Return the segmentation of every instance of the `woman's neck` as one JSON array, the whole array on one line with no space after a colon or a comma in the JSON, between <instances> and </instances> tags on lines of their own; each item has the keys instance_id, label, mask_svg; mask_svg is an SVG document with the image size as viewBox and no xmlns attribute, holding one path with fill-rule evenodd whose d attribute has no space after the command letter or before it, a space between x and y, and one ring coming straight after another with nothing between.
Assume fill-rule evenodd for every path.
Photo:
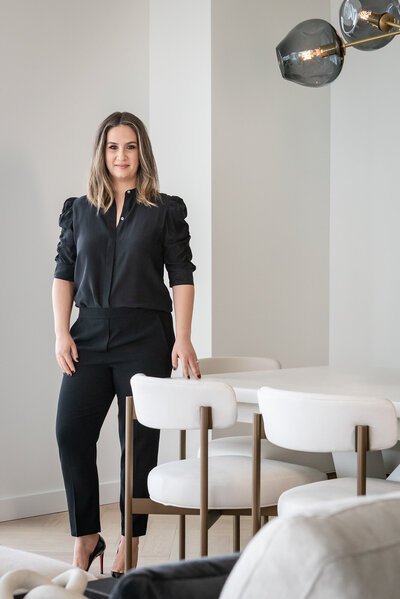
<instances>
[{"instance_id":1,"label":"woman's neck","mask_svg":"<svg viewBox=\"0 0 400 599\"><path fill-rule=\"evenodd\" d=\"M136 180L130 180L132 181L114 182L113 187L114 193L116 200L116 201L124 199L126 191L135 188L136 184Z\"/></svg>"}]
</instances>

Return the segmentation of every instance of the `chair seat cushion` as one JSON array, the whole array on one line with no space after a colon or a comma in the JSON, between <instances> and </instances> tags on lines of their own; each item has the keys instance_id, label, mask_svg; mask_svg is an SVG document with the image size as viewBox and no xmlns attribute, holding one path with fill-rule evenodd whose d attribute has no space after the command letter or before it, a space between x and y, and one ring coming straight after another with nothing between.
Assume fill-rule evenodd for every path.
<instances>
[{"instance_id":1,"label":"chair seat cushion","mask_svg":"<svg viewBox=\"0 0 400 599\"><path fill-rule=\"evenodd\" d=\"M326 473L334 472L335 468L331 453L324 453L304 452L285 449L276 445L265 439L261 439L261 457L264 459L272 459L311 467ZM253 440L252 436L235 436L215 439L209 442L209 456L226 455L242 455L251 457L253 448Z\"/></svg>"},{"instance_id":2,"label":"chair seat cushion","mask_svg":"<svg viewBox=\"0 0 400 599\"><path fill-rule=\"evenodd\" d=\"M209 509L238 509L252 507L252 459L245 456L218 456L209 458L209 472L208 477L209 495ZM170 462L158 466L151 471L148 478L148 488L151 499L165 505L198 509L200 504L200 460L195 458L185 460ZM276 505L279 497L283 491L296 486L325 479L325 475L319 471L311 468L272 460L261 460L261 506Z\"/></svg>"},{"instance_id":3,"label":"chair seat cushion","mask_svg":"<svg viewBox=\"0 0 400 599\"><path fill-rule=\"evenodd\" d=\"M348 477L318 482L298 488L289 490L283 493L279 500L278 507L278 516L287 516L302 513L311 508L316 510L318 505L323 506L329 502L355 497L357 494L357 479ZM368 478L366 487L367 495L377 495L395 492L400 492L400 483L392 482L382 479Z\"/></svg>"}]
</instances>

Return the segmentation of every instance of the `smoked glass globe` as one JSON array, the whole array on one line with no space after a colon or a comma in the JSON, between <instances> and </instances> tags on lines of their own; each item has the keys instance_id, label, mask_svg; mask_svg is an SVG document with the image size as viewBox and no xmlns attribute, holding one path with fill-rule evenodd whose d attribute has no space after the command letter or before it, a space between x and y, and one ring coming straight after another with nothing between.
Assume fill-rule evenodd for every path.
<instances>
[{"instance_id":1,"label":"smoked glass globe","mask_svg":"<svg viewBox=\"0 0 400 599\"><path fill-rule=\"evenodd\" d=\"M398 0L344 0L341 6L339 15L341 31L346 42L352 42L371 37L377 36L394 29L389 28L382 31L377 24L380 15L387 13L393 16L396 22L400 24L400 6ZM388 44L394 38L390 37L386 37L354 46L354 48L365 51L380 49Z\"/></svg>"},{"instance_id":2,"label":"smoked glass globe","mask_svg":"<svg viewBox=\"0 0 400 599\"><path fill-rule=\"evenodd\" d=\"M302 22L292 29L276 48L278 63L283 77L288 80L309 87L320 87L330 83L336 79L340 73L343 65L344 53L341 40L332 26L327 21L320 19L310 19Z\"/></svg>"}]
</instances>

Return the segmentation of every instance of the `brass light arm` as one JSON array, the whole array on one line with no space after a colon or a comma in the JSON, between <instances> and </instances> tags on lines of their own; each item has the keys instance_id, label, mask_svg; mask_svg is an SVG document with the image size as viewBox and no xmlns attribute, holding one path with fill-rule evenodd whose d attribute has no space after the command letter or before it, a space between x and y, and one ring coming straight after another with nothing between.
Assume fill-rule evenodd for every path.
<instances>
[{"instance_id":1,"label":"brass light arm","mask_svg":"<svg viewBox=\"0 0 400 599\"><path fill-rule=\"evenodd\" d=\"M364 10L360 12L359 17L361 20L367 22L371 25L378 28L384 32L388 32L394 27L399 27L395 20L395 17L390 13L376 13L376 12Z\"/></svg>"},{"instance_id":2,"label":"brass light arm","mask_svg":"<svg viewBox=\"0 0 400 599\"><path fill-rule=\"evenodd\" d=\"M343 46L345 48L361 44L379 39L396 36L396 35L400 34L400 25L396 24L392 25L399 28L399 30L397 31L383 34L376 36L371 37L360 40L354 41L355 42L344 43Z\"/></svg>"},{"instance_id":3,"label":"brass light arm","mask_svg":"<svg viewBox=\"0 0 400 599\"><path fill-rule=\"evenodd\" d=\"M385 33L375 36L366 38L352 42L345 43L343 39L339 38L341 40L341 44L335 43L324 45L319 48L315 50L309 51L304 51L303 54L304 55L303 60L306 59L306 60L317 56L322 57L333 55L338 55L341 50L342 55L345 55L346 51L346 48L358 45L379 39L383 38L392 37L400 34L400 24L395 23L391 23L392 27L398 28L398 30L393 32Z\"/></svg>"}]
</instances>

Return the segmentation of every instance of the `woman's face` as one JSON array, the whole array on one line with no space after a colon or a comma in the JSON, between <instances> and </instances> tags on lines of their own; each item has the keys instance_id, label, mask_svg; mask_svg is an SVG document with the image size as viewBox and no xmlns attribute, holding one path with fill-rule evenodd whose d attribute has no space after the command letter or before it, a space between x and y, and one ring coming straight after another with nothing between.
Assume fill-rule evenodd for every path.
<instances>
[{"instance_id":1,"label":"woman's face","mask_svg":"<svg viewBox=\"0 0 400 599\"><path fill-rule=\"evenodd\" d=\"M105 162L114 184L126 184L128 188L133 188L136 184L136 174L139 166L138 147L136 132L130 127L126 125L119 125L108 130L105 152Z\"/></svg>"}]
</instances>

